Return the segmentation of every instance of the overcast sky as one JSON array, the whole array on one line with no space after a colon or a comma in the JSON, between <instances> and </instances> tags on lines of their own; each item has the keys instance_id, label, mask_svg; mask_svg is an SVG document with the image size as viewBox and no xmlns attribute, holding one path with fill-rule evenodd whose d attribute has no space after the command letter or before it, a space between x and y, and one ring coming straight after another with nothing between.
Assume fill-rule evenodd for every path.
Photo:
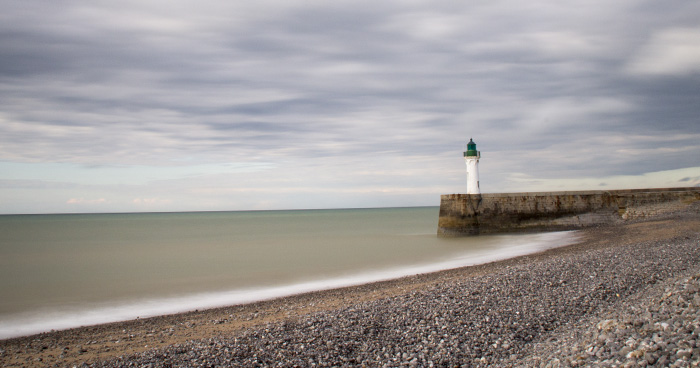
<instances>
[{"instance_id":1,"label":"overcast sky","mask_svg":"<svg viewBox=\"0 0 700 368\"><path fill-rule=\"evenodd\" d=\"M503 192L693 186L700 184L700 1L520 1L274 1L122 1L0 0L0 213L106 212L370 207L439 205L439 194L466 192L464 149L472 136L482 154L479 168L482 192Z\"/></svg>"}]
</instances>

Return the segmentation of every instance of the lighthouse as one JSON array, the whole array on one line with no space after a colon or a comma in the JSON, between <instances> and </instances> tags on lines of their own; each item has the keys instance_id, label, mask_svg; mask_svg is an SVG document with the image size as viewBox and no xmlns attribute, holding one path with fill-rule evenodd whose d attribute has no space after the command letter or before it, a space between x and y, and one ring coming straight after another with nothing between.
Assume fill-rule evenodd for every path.
<instances>
[{"instance_id":1,"label":"lighthouse","mask_svg":"<svg viewBox=\"0 0 700 368\"><path fill-rule=\"evenodd\" d=\"M464 152L464 158L466 163L467 179L467 194L480 194L479 181L478 164L480 157L480 152L476 150L476 145L471 138L467 145L467 151Z\"/></svg>"}]
</instances>

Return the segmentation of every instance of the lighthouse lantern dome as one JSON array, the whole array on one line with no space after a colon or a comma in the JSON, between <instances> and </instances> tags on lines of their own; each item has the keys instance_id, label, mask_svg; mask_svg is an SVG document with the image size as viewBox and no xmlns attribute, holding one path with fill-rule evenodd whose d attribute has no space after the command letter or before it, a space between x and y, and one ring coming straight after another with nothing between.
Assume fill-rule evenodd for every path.
<instances>
[{"instance_id":1,"label":"lighthouse lantern dome","mask_svg":"<svg viewBox=\"0 0 700 368\"><path fill-rule=\"evenodd\" d=\"M472 141L474 140L471 137L470 140L467 144L467 151L464 152L464 156L466 157L479 156L479 152L476 149L476 143Z\"/></svg>"}]
</instances>

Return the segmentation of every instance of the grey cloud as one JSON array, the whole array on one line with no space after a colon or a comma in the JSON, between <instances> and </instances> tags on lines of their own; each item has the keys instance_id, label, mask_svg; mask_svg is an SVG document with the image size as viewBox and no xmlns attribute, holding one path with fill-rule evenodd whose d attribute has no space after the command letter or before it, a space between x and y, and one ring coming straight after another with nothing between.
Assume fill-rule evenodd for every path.
<instances>
[{"instance_id":1,"label":"grey cloud","mask_svg":"<svg viewBox=\"0 0 700 368\"><path fill-rule=\"evenodd\" d=\"M661 144L665 147L689 146L689 152L661 153L641 162L639 156L609 158L602 167L585 156L603 159L619 149L642 149L647 142L630 140L616 146L590 146L595 137L635 135L700 134L697 77L648 79L626 73L624 68L657 30L689 24L699 6L678 1L660 8L652 2L635 3L581 2L566 4L502 2L456 5L445 2L405 5L399 1L378 4L269 2L253 5L204 3L197 11L184 8L161 9L146 2L115 9L69 2L43 11L18 13L21 3L8 3L0 33L0 90L6 102L0 102L0 118L14 125L2 128L0 156L22 160L103 161L126 164L136 159L155 163L194 155L208 161L224 161L254 155L263 159L360 155L368 158L380 152L417 155L432 155L461 147L469 134L496 152L517 152L511 166L524 165L517 153L526 141L549 154L545 157L534 156L542 176L558 176L563 166L573 174L642 172L671 166L692 165L692 143L681 139ZM23 142L24 150L3 138Z\"/></svg>"}]
</instances>

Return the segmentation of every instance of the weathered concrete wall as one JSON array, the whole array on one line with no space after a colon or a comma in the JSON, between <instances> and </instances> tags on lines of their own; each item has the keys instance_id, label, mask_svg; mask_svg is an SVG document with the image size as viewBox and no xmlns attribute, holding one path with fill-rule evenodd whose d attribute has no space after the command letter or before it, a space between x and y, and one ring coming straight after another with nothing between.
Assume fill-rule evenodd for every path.
<instances>
[{"instance_id":1,"label":"weathered concrete wall","mask_svg":"<svg viewBox=\"0 0 700 368\"><path fill-rule=\"evenodd\" d=\"M438 236L456 236L526 231L567 230L602 224L607 224L656 215L679 210L696 201L700 201L700 187L691 188L674 188L627 190L522 193L480 194L473 195L463 194L442 195L441 200L438 227Z\"/></svg>"}]
</instances>

